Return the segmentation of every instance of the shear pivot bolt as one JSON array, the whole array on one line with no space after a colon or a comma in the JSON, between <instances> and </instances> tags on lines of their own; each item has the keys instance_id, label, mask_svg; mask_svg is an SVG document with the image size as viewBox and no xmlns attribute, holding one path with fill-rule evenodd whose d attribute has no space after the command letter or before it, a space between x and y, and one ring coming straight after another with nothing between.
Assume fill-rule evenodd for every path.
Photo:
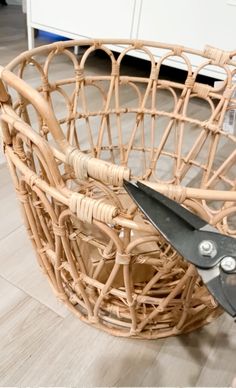
<instances>
[{"instance_id":1,"label":"shear pivot bolt","mask_svg":"<svg viewBox=\"0 0 236 388\"><path fill-rule=\"evenodd\" d=\"M234 258L230 256L227 256L223 258L221 262L221 267L224 271L229 272L234 271L236 268L236 262Z\"/></svg>"},{"instance_id":2,"label":"shear pivot bolt","mask_svg":"<svg viewBox=\"0 0 236 388\"><path fill-rule=\"evenodd\" d=\"M216 254L217 253L216 246L214 243L214 242L207 240L203 240L199 245L199 251L202 256L210 257L213 258Z\"/></svg>"}]
</instances>

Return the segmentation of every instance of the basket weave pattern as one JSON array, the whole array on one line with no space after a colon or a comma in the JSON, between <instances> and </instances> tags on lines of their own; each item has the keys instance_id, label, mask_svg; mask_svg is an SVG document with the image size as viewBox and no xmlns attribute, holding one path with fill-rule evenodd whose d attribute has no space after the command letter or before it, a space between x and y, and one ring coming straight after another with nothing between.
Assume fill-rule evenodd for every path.
<instances>
[{"instance_id":1,"label":"basket weave pattern","mask_svg":"<svg viewBox=\"0 0 236 388\"><path fill-rule=\"evenodd\" d=\"M56 295L81 319L101 329L120 336L144 338L157 338L186 332L202 326L218 316L221 311L202 283L194 267L183 260L144 218L122 187L123 179L141 180L181 203L226 234L235 235L236 138L222 130L223 120L229 106L236 103L232 98L234 90L232 80L235 70L234 54L208 47L203 51L196 51L177 46L135 41L69 41L43 46L24 53L0 70L1 125L7 162L23 212L26 227L36 252L39 265L47 277ZM150 60L150 74L126 74L123 65L126 56L136 50ZM181 61L187 78L180 82L162 79L159 70L171 58ZM212 65L226 72L224 82L218 88L199 82L199 72ZM95 75L87 64L97 50L102 50L109 60L109 68ZM53 67L58 66L57 59L62 59L68 78L54 79ZM124 48L118 56L114 55L108 45L120 43ZM71 50L74 45L83 45L83 53L78 60ZM199 68L193 68L190 60L192 55L199 56ZM151 50L159 54L160 59L157 63ZM191 109L199 103L199 115ZM29 84L33 74L34 84ZM169 103L163 106L163 99Z\"/></svg>"}]
</instances>

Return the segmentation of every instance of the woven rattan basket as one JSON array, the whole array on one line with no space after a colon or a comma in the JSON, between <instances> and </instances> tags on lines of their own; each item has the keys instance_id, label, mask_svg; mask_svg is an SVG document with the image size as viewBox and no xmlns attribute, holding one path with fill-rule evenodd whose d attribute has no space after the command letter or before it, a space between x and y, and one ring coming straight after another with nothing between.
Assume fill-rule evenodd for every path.
<instances>
[{"instance_id":1,"label":"woven rattan basket","mask_svg":"<svg viewBox=\"0 0 236 388\"><path fill-rule=\"evenodd\" d=\"M236 232L235 214L236 210L235 173L236 138L223 130L223 122L228 108L236 101L232 99L234 89L232 80L235 70L234 54L207 47L203 52L176 46L138 41L93 41L60 42L33 49L22 54L0 71L1 124L6 158L23 212L25 224L36 253L39 265L47 277L57 297L85 322L115 335L142 338L155 338L188 332L211 321L222 312L203 284L194 267L183 260L144 218L122 187L123 179L142 180L179 202L215 226L223 233L234 236ZM181 63L186 75L180 82L161 77L163 67L171 58ZM200 74L212 67L225 75L222 84L215 87L204 82ZM135 51L139 57L148 59L149 72L128 66L125 58ZM110 48L119 43L121 54L115 54ZM73 54L74 45L81 46L79 57ZM192 59L197 57L198 67L191 67ZM63 80L57 77L63 71ZM95 54L103 52L103 56Z\"/></svg>"}]
</instances>

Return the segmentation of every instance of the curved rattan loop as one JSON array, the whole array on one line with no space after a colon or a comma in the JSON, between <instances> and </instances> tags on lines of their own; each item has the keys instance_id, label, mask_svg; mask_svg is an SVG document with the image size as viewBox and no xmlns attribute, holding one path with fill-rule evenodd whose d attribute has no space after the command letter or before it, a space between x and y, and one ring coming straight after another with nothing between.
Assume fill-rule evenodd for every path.
<instances>
[{"instance_id":1,"label":"curved rattan loop","mask_svg":"<svg viewBox=\"0 0 236 388\"><path fill-rule=\"evenodd\" d=\"M114 65L115 67L116 61L115 57L113 53L108 47L104 46L101 44L96 44L95 42L95 44L89 47L84 54L80 62L80 65L79 65L82 72L84 72L85 68L86 62L91 54L92 52L93 54L96 50L100 50L104 52L105 52L110 59L113 67Z\"/></svg>"}]
</instances>

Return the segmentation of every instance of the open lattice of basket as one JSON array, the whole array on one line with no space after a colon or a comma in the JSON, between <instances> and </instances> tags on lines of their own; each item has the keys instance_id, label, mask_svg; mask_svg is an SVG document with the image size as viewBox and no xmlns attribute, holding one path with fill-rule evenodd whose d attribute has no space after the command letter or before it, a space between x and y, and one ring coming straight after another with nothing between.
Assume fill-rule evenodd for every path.
<instances>
[{"instance_id":1,"label":"open lattice of basket","mask_svg":"<svg viewBox=\"0 0 236 388\"><path fill-rule=\"evenodd\" d=\"M112 334L129 337L156 338L190 331L209 322L221 312L198 276L194 267L183 260L144 218L122 187L123 178L133 180L139 179L178 201L226 234L236 236L235 176L236 138L222 129L225 113L236 101L232 98L235 86L232 81L236 69L235 54L208 47L202 52L182 47L151 42L131 41L87 40L61 42L36 48L20 55L0 71L1 124L6 158L23 212L26 226L34 246L39 264L49 281L56 295L81 319ZM161 76L162 67L172 57L181 63L187 77L180 81L165 79ZM200 76L211 65L225 74L222 84L216 87L203 82ZM135 50L148 60L150 71L135 70L127 64L126 59ZM115 55L109 47L117 43L123 50ZM78 57L73 54L73 46L80 46L83 53ZM194 68L191 64L193 56L198 57L199 66ZM104 57L96 56L103 51ZM63 72L63 80L58 76Z\"/></svg>"}]
</instances>

